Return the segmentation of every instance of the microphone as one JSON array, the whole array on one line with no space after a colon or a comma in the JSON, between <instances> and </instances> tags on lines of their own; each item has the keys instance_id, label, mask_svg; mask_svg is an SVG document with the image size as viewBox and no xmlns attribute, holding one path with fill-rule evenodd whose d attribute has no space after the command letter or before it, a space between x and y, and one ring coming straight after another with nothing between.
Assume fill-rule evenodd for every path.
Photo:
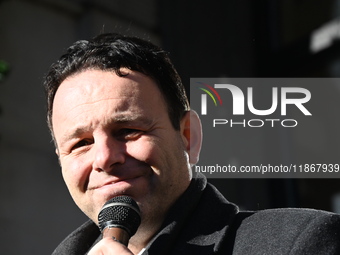
<instances>
[{"instance_id":1,"label":"microphone","mask_svg":"<svg viewBox=\"0 0 340 255\"><path fill-rule=\"evenodd\" d=\"M99 227L104 237L109 237L127 246L128 243L131 236L135 234L141 222L140 210L137 204L131 197L125 196L118 196L113 198L106 202L99 213L98 217Z\"/></svg>"}]
</instances>

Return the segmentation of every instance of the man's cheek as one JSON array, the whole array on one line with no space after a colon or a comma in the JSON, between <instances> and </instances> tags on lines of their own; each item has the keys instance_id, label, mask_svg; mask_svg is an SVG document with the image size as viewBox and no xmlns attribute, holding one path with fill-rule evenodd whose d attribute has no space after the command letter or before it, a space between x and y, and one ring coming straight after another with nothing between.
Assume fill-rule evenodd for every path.
<instances>
[{"instance_id":1,"label":"man's cheek","mask_svg":"<svg viewBox=\"0 0 340 255\"><path fill-rule=\"evenodd\" d=\"M66 165L62 165L62 175L65 182L67 186L70 191L74 192L77 190L83 192L84 188L84 181L83 170L82 172L80 167L79 169L76 165L74 168Z\"/></svg>"},{"instance_id":2,"label":"man's cheek","mask_svg":"<svg viewBox=\"0 0 340 255\"><path fill-rule=\"evenodd\" d=\"M127 146L127 153L132 157L140 161L145 162L147 163L152 162L153 156L154 158L155 153L157 154L156 146L155 143L149 142L136 142L132 144Z\"/></svg>"}]
</instances>

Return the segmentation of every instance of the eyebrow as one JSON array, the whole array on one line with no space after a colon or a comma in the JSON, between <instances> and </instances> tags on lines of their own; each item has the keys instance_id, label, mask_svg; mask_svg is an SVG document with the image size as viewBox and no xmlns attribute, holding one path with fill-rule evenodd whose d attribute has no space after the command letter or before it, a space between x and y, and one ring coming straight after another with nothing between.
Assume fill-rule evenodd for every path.
<instances>
[{"instance_id":1,"label":"eyebrow","mask_svg":"<svg viewBox=\"0 0 340 255\"><path fill-rule=\"evenodd\" d=\"M76 138L89 131L91 130L88 127L84 126L85 127L79 126L73 131L69 133L68 132L63 135L60 142L60 146L58 147L62 148L67 142L72 140Z\"/></svg>"},{"instance_id":2,"label":"eyebrow","mask_svg":"<svg viewBox=\"0 0 340 255\"><path fill-rule=\"evenodd\" d=\"M122 114L123 115L118 115L108 119L103 125L108 126L114 123L117 125L130 124L140 124L148 127L153 125L154 121L154 120L145 116L139 115L135 116L131 116ZM64 147L62 146L69 141L79 137L85 133L89 132L93 129L91 128L93 127L85 125L83 126L78 126L74 131L68 132L63 135L60 143L60 147Z\"/></svg>"}]
</instances>

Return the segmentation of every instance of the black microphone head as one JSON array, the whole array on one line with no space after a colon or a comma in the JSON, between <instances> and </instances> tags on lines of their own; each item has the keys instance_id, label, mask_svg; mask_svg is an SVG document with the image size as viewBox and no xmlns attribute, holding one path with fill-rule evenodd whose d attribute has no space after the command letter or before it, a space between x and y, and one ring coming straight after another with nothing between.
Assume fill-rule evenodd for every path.
<instances>
[{"instance_id":1,"label":"black microphone head","mask_svg":"<svg viewBox=\"0 0 340 255\"><path fill-rule=\"evenodd\" d=\"M141 222L140 210L137 204L131 197L125 196L118 196L113 198L106 202L99 213L98 217L99 227L102 233L105 228L110 227L114 227L124 229L128 233L130 237L135 234Z\"/></svg>"}]
</instances>

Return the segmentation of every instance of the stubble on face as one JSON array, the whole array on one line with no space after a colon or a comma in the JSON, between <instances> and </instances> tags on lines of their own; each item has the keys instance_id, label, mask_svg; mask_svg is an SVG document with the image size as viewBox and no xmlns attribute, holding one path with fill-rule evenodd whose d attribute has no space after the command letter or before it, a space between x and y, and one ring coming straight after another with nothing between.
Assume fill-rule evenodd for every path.
<instances>
[{"instance_id":1,"label":"stubble on face","mask_svg":"<svg viewBox=\"0 0 340 255\"><path fill-rule=\"evenodd\" d=\"M127 77L119 77L113 73L96 70L88 70L66 79L59 88L55 98L53 110L53 120L54 133L58 146L63 175L69 190L76 203L92 220L96 222L98 213L101 207L110 197L124 193L134 198L141 208L144 222L162 221L167 210L188 186L191 178L187 154L181 131L174 130L168 115L167 108L162 95L153 80L137 72L129 71ZM107 185L100 189L90 189L92 188L112 181L112 185Z\"/></svg>"}]
</instances>

